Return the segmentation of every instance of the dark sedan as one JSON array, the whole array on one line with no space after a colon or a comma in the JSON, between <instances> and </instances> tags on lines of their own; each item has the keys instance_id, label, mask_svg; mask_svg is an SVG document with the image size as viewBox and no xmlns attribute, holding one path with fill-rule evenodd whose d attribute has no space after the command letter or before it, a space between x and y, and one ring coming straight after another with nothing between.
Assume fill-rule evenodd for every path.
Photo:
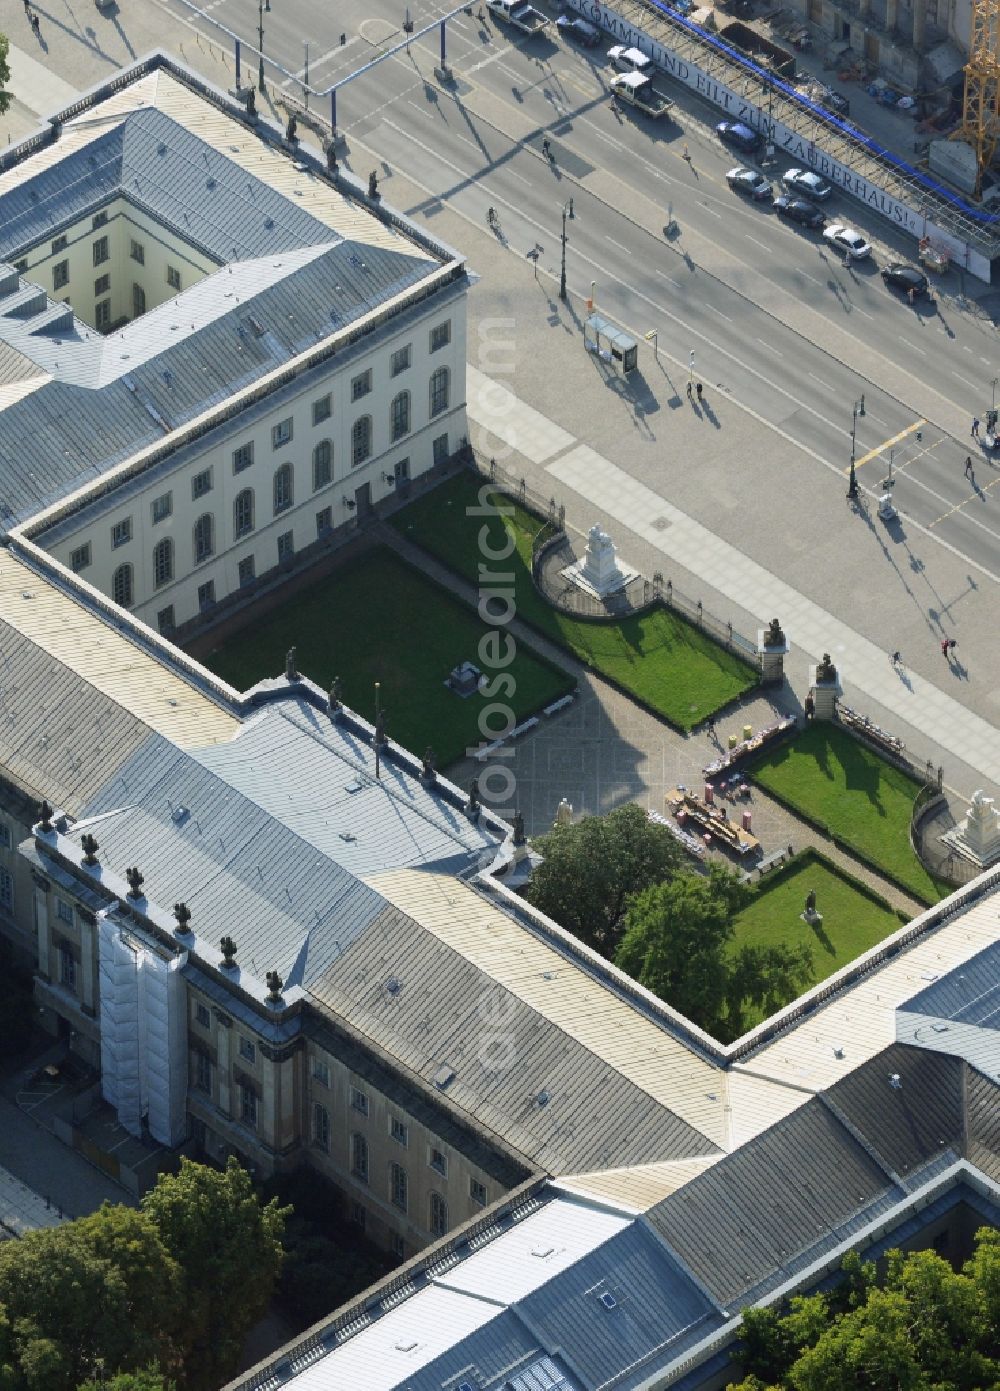
<instances>
[{"instance_id":1,"label":"dark sedan","mask_svg":"<svg viewBox=\"0 0 1000 1391\"><path fill-rule=\"evenodd\" d=\"M883 280L887 286L908 295L912 292L914 297L927 295L929 288L928 278L920 271L914 267L901 263L894 263L885 267L881 273Z\"/></svg>"},{"instance_id":2,"label":"dark sedan","mask_svg":"<svg viewBox=\"0 0 1000 1391\"><path fill-rule=\"evenodd\" d=\"M783 194L775 198L773 205L779 215L810 229L819 229L825 226L826 218L823 212L813 204L804 199Z\"/></svg>"},{"instance_id":3,"label":"dark sedan","mask_svg":"<svg viewBox=\"0 0 1000 1391\"><path fill-rule=\"evenodd\" d=\"M763 144L763 137L742 122L734 122L724 121L717 124L715 130L719 139L747 154L752 154L759 150Z\"/></svg>"}]
</instances>

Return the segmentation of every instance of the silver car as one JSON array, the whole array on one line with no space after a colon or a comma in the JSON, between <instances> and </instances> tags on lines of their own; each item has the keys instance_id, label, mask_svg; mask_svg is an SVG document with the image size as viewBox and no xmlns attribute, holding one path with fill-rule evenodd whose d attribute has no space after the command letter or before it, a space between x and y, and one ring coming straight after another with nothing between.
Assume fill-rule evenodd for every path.
<instances>
[{"instance_id":1,"label":"silver car","mask_svg":"<svg viewBox=\"0 0 1000 1391\"><path fill-rule=\"evenodd\" d=\"M820 202L825 201L832 195L833 187L813 171L800 168L791 168L782 175L782 183L790 192Z\"/></svg>"}]
</instances>

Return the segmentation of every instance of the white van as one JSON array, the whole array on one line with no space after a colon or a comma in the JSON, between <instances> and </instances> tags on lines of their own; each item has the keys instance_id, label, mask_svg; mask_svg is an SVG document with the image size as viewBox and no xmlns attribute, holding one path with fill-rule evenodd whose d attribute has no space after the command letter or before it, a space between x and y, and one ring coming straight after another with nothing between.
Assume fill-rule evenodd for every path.
<instances>
[{"instance_id":1,"label":"white van","mask_svg":"<svg viewBox=\"0 0 1000 1391\"><path fill-rule=\"evenodd\" d=\"M622 72L630 72L649 73L654 66L651 59L636 48L617 45L609 49L607 56L615 68Z\"/></svg>"}]
</instances>

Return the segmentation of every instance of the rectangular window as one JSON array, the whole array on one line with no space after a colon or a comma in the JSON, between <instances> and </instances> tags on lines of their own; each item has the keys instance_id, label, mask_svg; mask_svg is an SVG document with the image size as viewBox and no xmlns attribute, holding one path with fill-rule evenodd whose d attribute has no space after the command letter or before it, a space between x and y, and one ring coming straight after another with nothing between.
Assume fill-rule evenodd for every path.
<instances>
[{"instance_id":1,"label":"rectangular window","mask_svg":"<svg viewBox=\"0 0 1000 1391\"><path fill-rule=\"evenodd\" d=\"M175 618L173 605L169 605L157 612L157 623L158 629L161 634L168 634L172 633L175 627Z\"/></svg>"},{"instance_id":2,"label":"rectangular window","mask_svg":"<svg viewBox=\"0 0 1000 1391\"><path fill-rule=\"evenodd\" d=\"M332 411L332 401L331 394L328 393L312 403L312 422L314 426L317 425L330 418Z\"/></svg>"},{"instance_id":3,"label":"rectangular window","mask_svg":"<svg viewBox=\"0 0 1000 1391\"><path fill-rule=\"evenodd\" d=\"M280 564L290 562L294 557L294 539L292 530L278 536L277 540L278 562Z\"/></svg>"},{"instance_id":4,"label":"rectangular window","mask_svg":"<svg viewBox=\"0 0 1000 1391\"><path fill-rule=\"evenodd\" d=\"M393 1162L390 1166L390 1199L393 1205L405 1214L408 1208L408 1180L406 1170L400 1165Z\"/></svg>"},{"instance_id":5,"label":"rectangular window","mask_svg":"<svg viewBox=\"0 0 1000 1391\"><path fill-rule=\"evenodd\" d=\"M240 1036L239 1043L239 1051L240 1057L249 1062L254 1064L256 1057L256 1047L253 1041L243 1036Z\"/></svg>"},{"instance_id":6,"label":"rectangular window","mask_svg":"<svg viewBox=\"0 0 1000 1391\"><path fill-rule=\"evenodd\" d=\"M351 1174L362 1183L369 1183L369 1151L367 1139L363 1135L355 1133L351 1137Z\"/></svg>"},{"instance_id":7,"label":"rectangular window","mask_svg":"<svg viewBox=\"0 0 1000 1391\"><path fill-rule=\"evenodd\" d=\"M109 292L110 288L110 275L106 274L97 278L94 283L94 294L96 298Z\"/></svg>"},{"instance_id":8,"label":"rectangular window","mask_svg":"<svg viewBox=\"0 0 1000 1391\"><path fill-rule=\"evenodd\" d=\"M278 449L289 443L293 436L293 418L288 418L271 427L272 448Z\"/></svg>"},{"instance_id":9,"label":"rectangular window","mask_svg":"<svg viewBox=\"0 0 1000 1391\"><path fill-rule=\"evenodd\" d=\"M140 265L144 265L144 246L134 239L130 239L130 258Z\"/></svg>"},{"instance_id":10,"label":"rectangular window","mask_svg":"<svg viewBox=\"0 0 1000 1391\"><path fill-rule=\"evenodd\" d=\"M327 1063L318 1059L314 1059L312 1066L312 1075L313 1079L325 1087L329 1087L330 1083L329 1068Z\"/></svg>"},{"instance_id":11,"label":"rectangular window","mask_svg":"<svg viewBox=\"0 0 1000 1391\"><path fill-rule=\"evenodd\" d=\"M411 345L407 345L393 352L391 359L391 376L394 377L399 375L410 367L411 363Z\"/></svg>"},{"instance_id":12,"label":"rectangular window","mask_svg":"<svg viewBox=\"0 0 1000 1391\"><path fill-rule=\"evenodd\" d=\"M332 513L332 509L329 505L316 513L316 523L317 537L322 538L331 532L333 528Z\"/></svg>"},{"instance_id":13,"label":"rectangular window","mask_svg":"<svg viewBox=\"0 0 1000 1391\"><path fill-rule=\"evenodd\" d=\"M102 211L93 216L92 225L92 229L96 230L100 227L106 225L108 220L108 215L106 211Z\"/></svg>"},{"instance_id":14,"label":"rectangular window","mask_svg":"<svg viewBox=\"0 0 1000 1391\"><path fill-rule=\"evenodd\" d=\"M431 1148L429 1166L443 1176L447 1176L447 1157L439 1148Z\"/></svg>"},{"instance_id":15,"label":"rectangular window","mask_svg":"<svg viewBox=\"0 0 1000 1391\"><path fill-rule=\"evenodd\" d=\"M212 608L216 602L215 585L214 580L209 580L198 586L198 603L200 612L204 612Z\"/></svg>"},{"instance_id":16,"label":"rectangular window","mask_svg":"<svg viewBox=\"0 0 1000 1391\"><path fill-rule=\"evenodd\" d=\"M91 544L88 542L83 545L73 550L70 555L70 567L75 572L79 572L89 567L92 559L91 550Z\"/></svg>"},{"instance_id":17,"label":"rectangular window","mask_svg":"<svg viewBox=\"0 0 1000 1391\"><path fill-rule=\"evenodd\" d=\"M200 1002L196 1004L196 1021L200 1027L207 1028L210 1026L210 1012L207 1006Z\"/></svg>"},{"instance_id":18,"label":"rectangular window","mask_svg":"<svg viewBox=\"0 0 1000 1391\"><path fill-rule=\"evenodd\" d=\"M132 518L126 518L112 525L112 548L118 548L129 543L132 538Z\"/></svg>"},{"instance_id":19,"label":"rectangular window","mask_svg":"<svg viewBox=\"0 0 1000 1391\"><path fill-rule=\"evenodd\" d=\"M16 261L14 265L15 270L20 274L25 274L28 269L28 262L26 258L23 258Z\"/></svg>"},{"instance_id":20,"label":"rectangular window","mask_svg":"<svg viewBox=\"0 0 1000 1391\"><path fill-rule=\"evenodd\" d=\"M244 587L252 583L255 578L255 563L254 558L251 554L239 561L238 568L238 581L240 586Z\"/></svg>"},{"instance_id":21,"label":"rectangular window","mask_svg":"<svg viewBox=\"0 0 1000 1391\"><path fill-rule=\"evenodd\" d=\"M313 492L317 491L329 485L332 480L333 451L331 441L322 439L315 447L313 451Z\"/></svg>"},{"instance_id":22,"label":"rectangular window","mask_svg":"<svg viewBox=\"0 0 1000 1391\"><path fill-rule=\"evenodd\" d=\"M56 900L56 915L59 920L68 924L73 924L73 910L72 905L58 897Z\"/></svg>"},{"instance_id":23,"label":"rectangular window","mask_svg":"<svg viewBox=\"0 0 1000 1391\"><path fill-rule=\"evenodd\" d=\"M449 320L444 323L433 327L430 333L430 352L432 353L448 345L451 340L451 324Z\"/></svg>"},{"instance_id":24,"label":"rectangular window","mask_svg":"<svg viewBox=\"0 0 1000 1391\"><path fill-rule=\"evenodd\" d=\"M13 887L13 877L6 868L0 866L0 908L10 911L13 907L14 892Z\"/></svg>"},{"instance_id":25,"label":"rectangular window","mask_svg":"<svg viewBox=\"0 0 1000 1391\"><path fill-rule=\"evenodd\" d=\"M11 832L10 828L7 824L0 822L0 848L10 848L12 843Z\"/></svg>"},{"instance_id":26,"label":"rectangular window","mask_svg":"<svg viewBox=\"0 0 1000 1391\"><path fill-rule=\"evenodd\" d=\"M245 1086L240 1086L241 1120L243 1124L252 1129L256 1129L258 1117L258 1100L256 1092L253 1088Z\"/></svg>"},{"instance_id":27,"label":"rectangular window","mask_svg":"<svg viewBox=\"0 0 1000 1391\"><path fill-rule=\"evenodd\" d=\"M168 265L166 271L166 276L167 282L170 288L176 291L181 291L181 274L179 269Z\"/></svg>"},{"instance_id":28,"label":"rectangular window","mask_svg":"<svg viewBox=\"0 0 1000 1391\"><path fill-rule=\"evenodd\" d=\"M470 1198L477 1204L481 1206L485 1206L487 1202L487 1190L485 1185L473 1177L470 1181Z\"/></svg>"},{"instance_id":29,"label":"rectangular window","mask_svg":"<svg viewBox=\"0 0 1000 1391\"><path fill-rule=\"evenodd\" d=\"M69 263L67 259L54 264L53 269L53 282L54 290L58 290L65 287L69 282Z\"/></svg>"},{"instance_id":30,"label":"rectangular window","mask_svg":"<svg viewBox=\"0 0 1000 1391\"><path fill-rule=\"evenodd\" d=\"M233 453L233 469L234 473L238 473L253 465L254 460L254 446L252 441L239 446Z\"/></svg>"},{"instance_id":31,"label":"rectangular window","mask_svg":"<svg viewBox=\"0 0 1000 1391\"><path fill-rule=\"evenodd\" d=\"M192 499L196 500L204 496L212 490L213 484L213 472L211 466L192 476Z\"/></svg>"},{"instance_id":32,"label":"rectangular window","mask_svg":"<svg viewBox=\"0 0 1000 1391\"><path fill-rule=\"evenodd\" d=\"M444 434L434 439L432 446L433 454L433 462L434 466L442 466L446 464L449 456L448 443L448 435Z\"/></svg>"},{"instance_id":33,"label":"rectangular window","mask_svg":"<svg viewBox=\"0 0 1000 1391\"><path fill-rule=\"evenodd\" d=\"M105 263L109 260L109 240L106 235L95 240L92 247L93 263L95 267Z\"/></svg>"},{"instance_id":34,"label":"rectangular window","mask_svg":"<svg viewBox=\"0 0 1000 1391\"><path fill-rule=\"evenodd\" d=\"M330 1127L329 1114L326 1107L316 1102L313 1107L313 1142L316 1147L328 1153L330 1145Z\"/></svg>"},{"instance_id":35,"label":"rectangular window","mask_svg":"<svg viewBox=\"0 0 1000 1391\"><path fill-rule=\"evenodd\" d=\"M169 492L153 500L151 510L153 526L167 519L172 513L172 493Z\"/></svg>"},{"instance_id":36,"label":"rectangular window","mask_svg":"<svg viewBox=\"0 0 1000 1391\"><path fill-rule=\"evenodd\" d=\"M75 990L76 984L76 962L72 950L66 946L61 946L60 951L60 983L68 989Z\"/></svg>"},{"instance_id":37,"label":"rectangular window","mask_svg":"<svg viewBox=\"0 0 1000 1391\"><path fill-rule=\"evenodd\" d=\"M66 249L67 245L67 238L64 234L55 238L51 244L51 254L55 255Z\"/></svg>"},{"instance_id":38,"label":"rectangular window","mask_svg":"<svg viewBox=\"0 0 1000 1391\"><path fill-rule=\"evenodd\" d=\"M351 400L355 402L371 392L372 388L372 373L370 368L353 378L351 384Z\"/></svg>"},{"instance_id":39,"label":"rectangular window","mask_svg":"<svg viewBox=\"0 0 1000 1391\"><path fill-rule=\"evenodd\" d=\"M195 1071L194 1086L196 1090L210 1094L212 1090L212 1066L210 1057L204 1052L197 1050L194 1055L195 1059Z\"/></svg>"},{"instance_id":40,"label":"rectangular window","mask_svg":"<svg viewBox=\"0 0 1000 1391\"><path fill-rule=\"evenodd\" d=\"M369 1116L369 1103L367 1094L357 1088L351 1087L350 1100L351 1108L357 1112L365 1116Z\"/></svg>"},{"instance_id":41,"label":"rectangular window","mask_svg":"<svg viewBox=\"0 0 1000 1391\"><path fill-rule=\"evenodd\" d=\"M109 299L97 303L95 310L95 327L99 330L105 330L109 328L111 323L111 303Z\"/></svg>"},{"instance_id":42,"label":"rectangular window","mask_svg":"<svg viewBox=\"0 0 1000 1391\"><path fill-rule=\"evenodd\" d=\"M351 1213L351 1220L352 1224L358 1226L363 1233L366 1227L366 1211L363 1204L356 1202L352 1204Z\"/></svg>"},{"instance_id":43,"label":"rectangular window","mask_svg":"<svg viewBox=\"0 0 1000 1391\"><path fill-rule=\"evenodd\" d=\"M393 1233L391 1237L391 1249L393 1256L401 1260L405 1257L405 1243L403 1237L397 1233Z\"/></svg>"},{"instance_id":44,"label":"rectangular window","mask_svg":"<svg viewBox=\"0 0 1000 1391\"><path fill-rule=\"evenodd\" d=\"M390 1132L393 1139L404 1147L408 1147L408 1128L404 1123L393 1117L391 1120Z\"/></svg>"}]
</instances>

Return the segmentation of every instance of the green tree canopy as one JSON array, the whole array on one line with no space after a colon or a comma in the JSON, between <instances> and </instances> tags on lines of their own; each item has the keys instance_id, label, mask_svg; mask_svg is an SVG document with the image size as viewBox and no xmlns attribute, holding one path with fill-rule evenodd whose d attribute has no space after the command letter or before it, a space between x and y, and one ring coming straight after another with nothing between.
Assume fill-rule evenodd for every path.
<instances>
[{"instance_id":1,"label":"green tree canopy","mask_svg":"<svg viewBox=\"0 0 1000 1391\"><path fill-rule=\"evenodd\" d=\"M4 34L0 33L0 114L6 113L12 100L12 95L8 89L10 74L8 59L9 55L9 38Z\"/></svg>"},{"instance_id":2,"label":"green tree canopy","mask_svg":"<svg viewBox=\"0 0 1000 1391\"><path fill-rule=\"evenodd\" d=\"M649 821L645 811L631 803L604 815L583 817L578 823L558 827L533 842L544 858L533 874L527 897L535 906L594 949L611 958L621 938L628 897L670 878L683 858L679 846L666 828Z\"/></svg>"},{"instance_id":3,"label":"green tree canopy","mask_svg":"<svg viewBox=\"0 0 1000 1391\"><path fill-rule=\"evenodd\" d=\"M154 1365L147 1368L132 1372L121 1372L107 1378L102 1375L97 1379L90 1380L80 1386L77 1391L175 1391L175 1383L164 1377Z\"/></svg>"},{"instance_id":4,"label":"green tree canopy","mask_svg":"<svg viewBox=\"0 0 1000 1391\"><path fill-rule=\"evenodd\" d=\"M239 1361L243 1339L251 1326L263 1313L273 1293L282 1261L282 1236L289 1209L280 1207L275 1199L262 1206L246 1171L231 1157L223 1173L184 1158L178 1175L163 1175L142 1200L142 1209L152 1220L164 1244L181 1269L184 1289L183 1308L191 1342L184 1385L191 1391L212 1391L232 1376Z\"/></svg>"}]
</instances>

